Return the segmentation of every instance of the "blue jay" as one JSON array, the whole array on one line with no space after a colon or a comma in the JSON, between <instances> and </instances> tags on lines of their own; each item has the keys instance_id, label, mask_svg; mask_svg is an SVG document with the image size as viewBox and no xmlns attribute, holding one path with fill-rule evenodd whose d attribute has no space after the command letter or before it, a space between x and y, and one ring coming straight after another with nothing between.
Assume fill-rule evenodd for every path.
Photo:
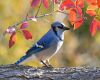
<instances>
[{"instance_id":1,"label":"blue jay","mask_svg":"<svg viewBox=\"0 0 100 80\"><path fill-rule=\"evenodd\" d=\"M50 65L49 60L52 56L56 54L61 47L63 43L64 37L64 32L65 30L69 30L71 28L66 27L63 23L57 21L57 22L52 23L51 26L50 30L36 43L27 51L25 55L18 60L15 64L17 65L27 61L30 60L34 59L35 58L39 60L41 62L47 67L51 66Z\"/></svg>"}]
</instances>

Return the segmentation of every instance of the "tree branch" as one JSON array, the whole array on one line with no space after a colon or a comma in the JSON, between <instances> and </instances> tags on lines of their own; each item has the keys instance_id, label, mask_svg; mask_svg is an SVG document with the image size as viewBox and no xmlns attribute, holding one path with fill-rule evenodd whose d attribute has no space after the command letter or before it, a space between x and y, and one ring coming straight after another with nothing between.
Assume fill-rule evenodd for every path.
<instances>
[{"instance_id":1,"label":"tree branch","mask_svg":"<svg viewBox=\"0 0 100 80\"><path fill-rule=\"evenodd\" d=\"M42 0L41 1L39 7L35 16L35 18L38 14L40 10L42 4Z\"/></svg>"},{"instance_id":2,"label":"tree branch","mask_svg":"<svg viewBox=\"0 0 100 80\"><path fill-rule=\"evenodd\" d=\"M100 68L94 67L74 67L58 68L51 68L53 69L47 68L34 68L29 66L25 66L19 65L21 66L17 65L19 66L15 65L3 65L5 66L0 66L0 80L100 80Z\"/></svg>"},{"instance_id":3,"label":"tree branch","mask_svg":"<svg viewBox=\"0 0 100 80\"><path fill-rule=\"evenodd\" d=\"M29 18L28 17L19 22L16 23L8 27L7 29L11 27L15 28L16 30L17 26L26 21L30 21L34 19L33 18L37 20L37 19L48 16L52 15L57 12L58 12L68 15L66 12L58 10L54 11L50 13L37 16L40 8L41 7L41 3L37 12L36 16ZM4 31L3 34L0 35L0 41L3 40L4 37L6 33L6 31Z\"/></svg>"}]
</instances>

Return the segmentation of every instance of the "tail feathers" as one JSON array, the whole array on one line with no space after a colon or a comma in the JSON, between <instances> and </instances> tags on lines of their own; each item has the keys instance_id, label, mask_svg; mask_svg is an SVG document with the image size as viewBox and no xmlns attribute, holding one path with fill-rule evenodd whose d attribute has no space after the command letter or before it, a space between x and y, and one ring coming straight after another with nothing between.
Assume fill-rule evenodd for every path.
<instances>
[{"instance_id":1,"label":"tail feathers","mask_svg":"<svg viewBox=\"0 0 100 80\"><path fill-rule=\"evenodd\" d=\"M36 57L35 55L26 55L22 57L14 64L17 65L22 64L26 62L37 58Z\"/></svg>"},{"instance_id":2,"label":"tail feathers","mask_svg":"<svg viewBox=\"0 0 100 80\"><path fill-rule=\"evenodd\" d=\"M22 57L14 64L18 65L22 62L28 57L26 55Z\"/></svg>"}]
</instances>

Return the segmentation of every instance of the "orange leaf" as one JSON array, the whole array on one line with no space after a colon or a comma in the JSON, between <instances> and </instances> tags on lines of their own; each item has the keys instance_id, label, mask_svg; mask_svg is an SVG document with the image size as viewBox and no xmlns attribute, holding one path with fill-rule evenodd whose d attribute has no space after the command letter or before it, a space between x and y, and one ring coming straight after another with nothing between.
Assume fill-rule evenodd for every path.
<instances>
[{"instance_id":1,"label":"orange leaf","mask_svg":"<svg viewBox=\"0 0 100 80\"><path fill-rule=\"evenodd\" d=\"M89 5L87 8L87 10L96 10L98 8L97 5Z\"/></svg>"},{"instance_id":2,"label":"orange leaf","mask_svg":"<svg viewBox=\"0 0 100 80\"><path fill-rule=\"evenodd\" d=\"M69 14L69 21L71 22L72 26L76 20L77 17L75 9L70 9Z\"/></svg>"},{"instance_id":3,"label":"orange leaf","mask_svg":"<svg viewBox=\"0 0 100 80\"><path fill-rule=\"evenodd\" d=\"M90 15L91 16L95 16L96 14L95 10L97 9L97 6L93 5L89 5L87 8L86 13Z\"/></svg>"},{"instance_id":4,"label":"orange leaf","mask_svg":"<svg viewBox=\"0 0 100 80\"><path fill-rule=\"evenodd\" d=\"M12 34L10 37L9 42L9 48L10 48L15 44L16 38L16 33L15 32L13 33Z\"/></svg>"},{"instance_id":5,"label":"orange leaf","mask_svg":"<svg viewBox=\"0 0 100 80\"><path fill-rule=\"evenodd\" d=\"M22 30L23 34L26 40L27 39L28 41L28 39L32 39L32 34L27 30Z\"/></svg>"},{"instance_id":6,"label":"orange leaf","mask_svg":"<svg viewBox=\"0 0 100 80\"><path fill-rule=\"evenodd\" d=\"M97 28L98 24L97 20L94 18L91 23L90 26L90 32L93 37L96 33Z\"/></svg>"},{"instance_id":7,"label":"orange leaf","mask_svg":"<svg viewBox=\"0 0 100 80\"><path fill-rule=\"evenodd\" d=\"M97 4L100 9L100 0L97 0Z\"/></svg>"},{"instance_id":8,"label":"orange leaf","mask_svg":"<svg viewBox=\"0 0 100 80\"><path fill-rule=\"evenodd\" d=\"M75 0L76 6L78 6L82 8L84 7L84 0L77 0L76 1Z\"/></svg>"},{"instance_id":9,"label":"orange leaf","mask_svg":"<svg viewBox=\"0 0 100 80\"><path fill-rule=\"evenodd\" d=\"M96 14L96 12L92 10L86 10L86 13L90 15L91 16L95 16Z\"/></svg>"},{"instance_id":10,"label":"orange leaf","mask_svg":"<svg viewBox=\"0 0 100 80\"><path fill-rule=\"evenodd\" d=\"M49 6L49 4L48 0L42 0L45 7L46 8L50 7Z\"/></svg>"},{"instance_id":11,"label":"orange leaf","mask_svg":"<svg viewBox=\"0 0 100 80\"><path fill-rule=\"evenodd\" d=\"M88 4L95 5L97 5L97 0L86 0Z\"/></svg>"},{"instance_id":12,"label":"orange leaf","mask_svg":"<svg viewBox=\"0 0 100 80\"><path fill-rule=\"evenodd\" d=\"M82 24L83 22L83 18L79 18L75 23L74 26L74 30L79 28Z\"/></svg>"},{"instance_id":13,"label":"orange leaf","mask_svg":"<svg viewBox=\"0 0 100 80\"><path fill-rule=\"evenodd\" d=\"M61 3L60 8L62 10L64 10L64 8L70 8L74 7L74 2L73 2L70 0L65 0Z\"/></svg>"}]
</instances>

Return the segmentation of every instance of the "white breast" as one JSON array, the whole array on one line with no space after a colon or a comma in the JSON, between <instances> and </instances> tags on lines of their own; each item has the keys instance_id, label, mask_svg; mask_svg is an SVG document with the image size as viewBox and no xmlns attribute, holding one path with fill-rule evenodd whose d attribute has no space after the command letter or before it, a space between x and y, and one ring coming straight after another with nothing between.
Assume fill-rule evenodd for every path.
<instances>
[{"instance_id":1,"label":"white breast","mask_svg":"<svg viewBox=\"0 0 100 80\"><path fill-rule=\"evenodd\" d=\"M45 60L49 59L58 52L58 51L61 47L63 43L63 41L55 41L51 44L53 45L49 48L40 52L36 55L37 59L41 60Z\"/></svg>"},{"instance_id":2,"label":"white breast","mask_svg":"<svg viewBox=\"0 0 100 80\"><path fill-rule=\"evenodd\" d=\"M63 41L59 41L58 43L57 50L54 52L57 53L58 51L61 47L63 43Z\"/></svg>"},{"instance_id":3,"label":"white breast","mask_svg":"<svg viewBox=\"0 0 100 80\"><path fill-rule=\"evenodd\" d=\"M49 59L58 52L58 51L61 47L63 43L63 41L59 40L59 39L54 33L53 31L51 35L51 32L49 37L52 36L53 38L53 40L51 46L47 49L42 51L37 54L36 55L37 59L41 60L45 60ZM62 39L64 39L64 34L61 35Z\"/></svg>"}]
</instances>

